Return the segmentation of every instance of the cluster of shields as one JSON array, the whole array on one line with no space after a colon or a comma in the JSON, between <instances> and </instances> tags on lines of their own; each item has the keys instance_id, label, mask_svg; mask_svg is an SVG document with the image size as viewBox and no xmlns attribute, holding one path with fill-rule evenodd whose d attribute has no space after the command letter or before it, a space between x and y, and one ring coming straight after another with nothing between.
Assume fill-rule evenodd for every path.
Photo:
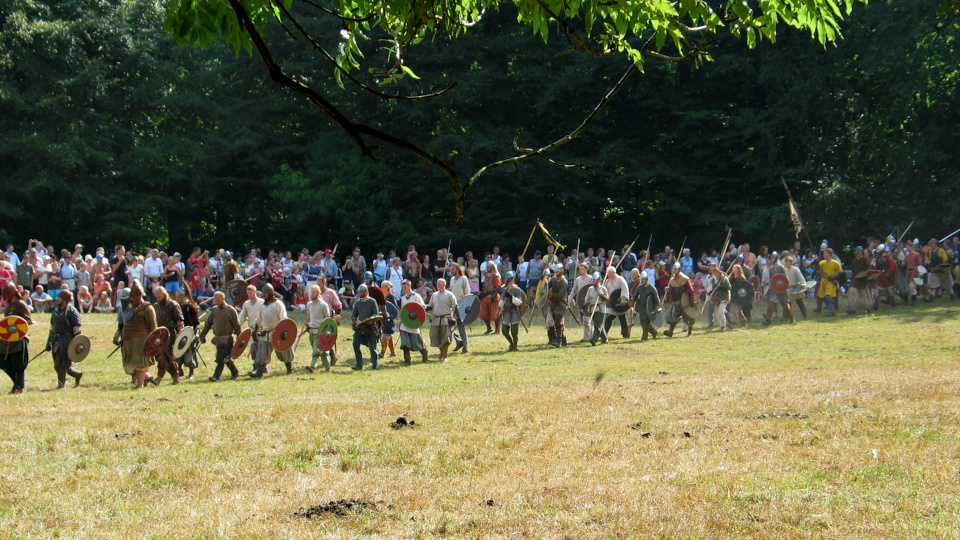
<instances>
[{"instance_id":1,"label":"cluster of shields","mask_svg":"<svg viewBox=\"0 0 960 540\"><path fill-rule=\"evenodd\" d=\"M27 337L29 329L29 325L26 320L18 316L8 316L0 320L0 340L11 342L17 342ZM86 358L90 351L91 343L90 339L86 335L78 334L73 337L67 347L67 355L71 362L77 363L81 362ZM31 361L38 357L49 349L42 351L32 358Z\"/></svg>"}]
</instances>

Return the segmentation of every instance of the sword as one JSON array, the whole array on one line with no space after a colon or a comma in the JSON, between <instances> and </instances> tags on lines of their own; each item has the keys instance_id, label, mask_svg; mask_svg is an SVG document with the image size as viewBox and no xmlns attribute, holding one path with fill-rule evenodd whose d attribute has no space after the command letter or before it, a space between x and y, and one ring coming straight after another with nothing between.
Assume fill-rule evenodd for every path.
<instances>
[{"instance_id":1,"label":"sword","mask_svg":"<svg viewBox=\"0 0 960 540\"><path fill-rule=\"evenodd\" d=\"M195 355L200 359L206 369L207 365L199 352L200 347L200 343L199 339L195 336L192 346Z\"/></svg>"},{"instance_id":2,"label":"sword","mask_svg":"<svg viewBox=\"0 0 960 540\"><path fill-rule=\"evenodd\" d=\"M122 345L123 344L119 345L107 356L107 360L108 359L119 350L121 349Z\"/></svg>"},{"instance_id":3,"label":"sword","mask_svg":"<svg viewBox=\"0 0 960 540\"><path fill-rule=\"evenodd\" d=\"M36 354L34 357L29 360L29 362L33 362L34 360L38 358L46 352L47 352L51 349L48 348L46 349L45 349Z\"/></svg>"}]
</instances>

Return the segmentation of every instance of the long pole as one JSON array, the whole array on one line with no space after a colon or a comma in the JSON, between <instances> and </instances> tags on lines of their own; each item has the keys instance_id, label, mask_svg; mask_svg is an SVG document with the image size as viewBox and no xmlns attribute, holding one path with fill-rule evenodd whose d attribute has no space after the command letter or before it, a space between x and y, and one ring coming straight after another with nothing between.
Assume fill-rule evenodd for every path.
<instances>
[{"instance_id":1,"label":"long pole","mask_svg":"<svg viewBox=\"0 0 960 540\"><path fill-rule=\"evenodd\" d=\"M939 242L941 243L952 237L958 233L960 233L960 228L949 235L941 239L940 240Z\"/></svg>"},{"instance_id":2,"label":"long pole","mask_svg":"<svg viewBox=\"0 0 960 540\"><path fill-rule=\"evenodd\" d=\"M540 222L538 218L531 232L525 247L521 255L521 258L525 258L525 255L529 247L532 240L532 238Z\"/></svg>"},{"instance_id":3,"label":"long pole","mask_svg":"<svg viewBox=\"0 0 960 540\"><path fill-rule=\"evenodd\" d=\"M781 176L782 185L783 184L788 195L788 200L792 203L795 209L797 204L793 203L792 194L783 176ZM808 240L809 246L810 248L817 249L813 242L806 227L803 224L801 219L802 228ZM799 218L799 212L797 208L797 214Z\"/></svg>"},{"instance_id":4,"label":"long pole","mask_svg":"<svg viewBox=\"0 0 960 540\"><path fill-rule=\"evenodd\" d=\"M630 256L629 255L635 243L639 238L641 234L638 234L621 257L615 268L619 268L626 256Z\"/></svg>"},{"instance_id":5,"label":"long pole","mask_svg":"<svg viewBox=\"0 0 960 540\"><path fill-rule=\"evenodd\" d=\"M916 220L913 220L900 236L897 241L898 245L902 240L907 234L915 221Z\"/></svg>"}]
</instances>

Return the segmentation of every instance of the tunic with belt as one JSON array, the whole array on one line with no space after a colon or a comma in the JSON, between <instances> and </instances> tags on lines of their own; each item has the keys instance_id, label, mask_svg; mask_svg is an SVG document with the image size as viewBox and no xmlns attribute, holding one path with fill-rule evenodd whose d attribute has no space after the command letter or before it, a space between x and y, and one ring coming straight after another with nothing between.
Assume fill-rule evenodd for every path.
<instances>
[{"instance_id":1,"label":"tunic with belt","mask_svg":"<svg viewBox=\"0 0 960 540\"><path fill-rule=\"evenodd\" d=\"M81 320L79 312L74 308L72 304L68 304L66 308L55 307L51 314L50 345L54 353L55 358L62 360L67 358L67 349L75 334L80 334L79 329L81 325Z\"/></svg>"},{"instance_id":2,"label":"tunic with belt","mask_svg":"<svg viewBox=\"0 0 960 540\"><path fill-rule=\"evenodd\" d=\"M125 313L125 319L122 332L122 353L124 368L128 374L132 374L134 370L145 370L154 363L153 357L147 357L143 351L143 346L148 335L157 328L157 320L155 310L149 302L142 302L137 306L131 305Z\"/></svg>"},{"instance_id":3,"label":"tunic with belt","mask_svg":"<svg viewBox=\"0 0 960 540\"><path fill-rule=\"evenodd\" d=\"M21 364L25 368L28 362L26 350L26 346L29 341L26 335L23 339L16 341L10 341L0 340L0 362L12 366ZM23 318L29 325L32 321L28 305L22 300L18 299L11 303L8 303L4 310L4 317L17 316Z\"/></svg>"}]
</instances>

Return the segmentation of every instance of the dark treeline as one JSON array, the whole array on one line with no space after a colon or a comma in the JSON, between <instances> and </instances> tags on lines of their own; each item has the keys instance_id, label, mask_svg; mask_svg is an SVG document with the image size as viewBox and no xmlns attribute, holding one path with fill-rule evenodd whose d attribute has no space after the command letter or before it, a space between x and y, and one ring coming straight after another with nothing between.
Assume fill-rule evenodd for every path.
<instances>
[{"instance_id":1,"label":"dark treeline","mask_svg":"<svg viewBox=\"0 0 960 540\"><path fill-rule=\"evenodd\" d=\"M484 176L467 198L466 226L453 227L453 198L443 174L408 155L387 149L368 160L324 113L272 84L259 60L215 44L210 50L180 48L162 30L163 2L144 0L0 0L0 175L4 186L0 211L0 240L22 248L31 237L60 246L124 243L136 249L154 245L183 252L193 245L239 249L254 246L290 249L361 245L366 251L410 244L480 251L494 244L519 252L537 217L565 244L615 248L653 233L655 246L678 246L686 235L693 249L721 246L727 225L735 228L734 240L782 246L794 238L780 177L789 183L815 243L829 237L835 245L860 243L866 235L884 236L916 219L910 237L944 236L957 227L960 166L957 159L960 113L960 20L936 17L937 1L878 1L857 9L844 26L845 39L825 50L807 36L782 27L778 42L749 51L742 42L717 37L713 62L703 67L653 61L618 94L586 133L552 157L560 162L588 164L588 171L564 171L540 160ZM350 87L326 86L328 96L349 115L384 126L449 159L464 174L510 154L514 130L522 126L521 146L541 145L572 130L628 66L624 58L596 58L568 49L559 35L547 46L517 24L510 8L489 15L462 39L424 43L407 60L422 79L408 79L390 92L429 92L458 82L456 89L434 100L389 103ZM331 66L279 33L268 37L286 66L313 79L330 79ZM334 43L338 28L313 21Z\"/></svg>"}]
</instances>

